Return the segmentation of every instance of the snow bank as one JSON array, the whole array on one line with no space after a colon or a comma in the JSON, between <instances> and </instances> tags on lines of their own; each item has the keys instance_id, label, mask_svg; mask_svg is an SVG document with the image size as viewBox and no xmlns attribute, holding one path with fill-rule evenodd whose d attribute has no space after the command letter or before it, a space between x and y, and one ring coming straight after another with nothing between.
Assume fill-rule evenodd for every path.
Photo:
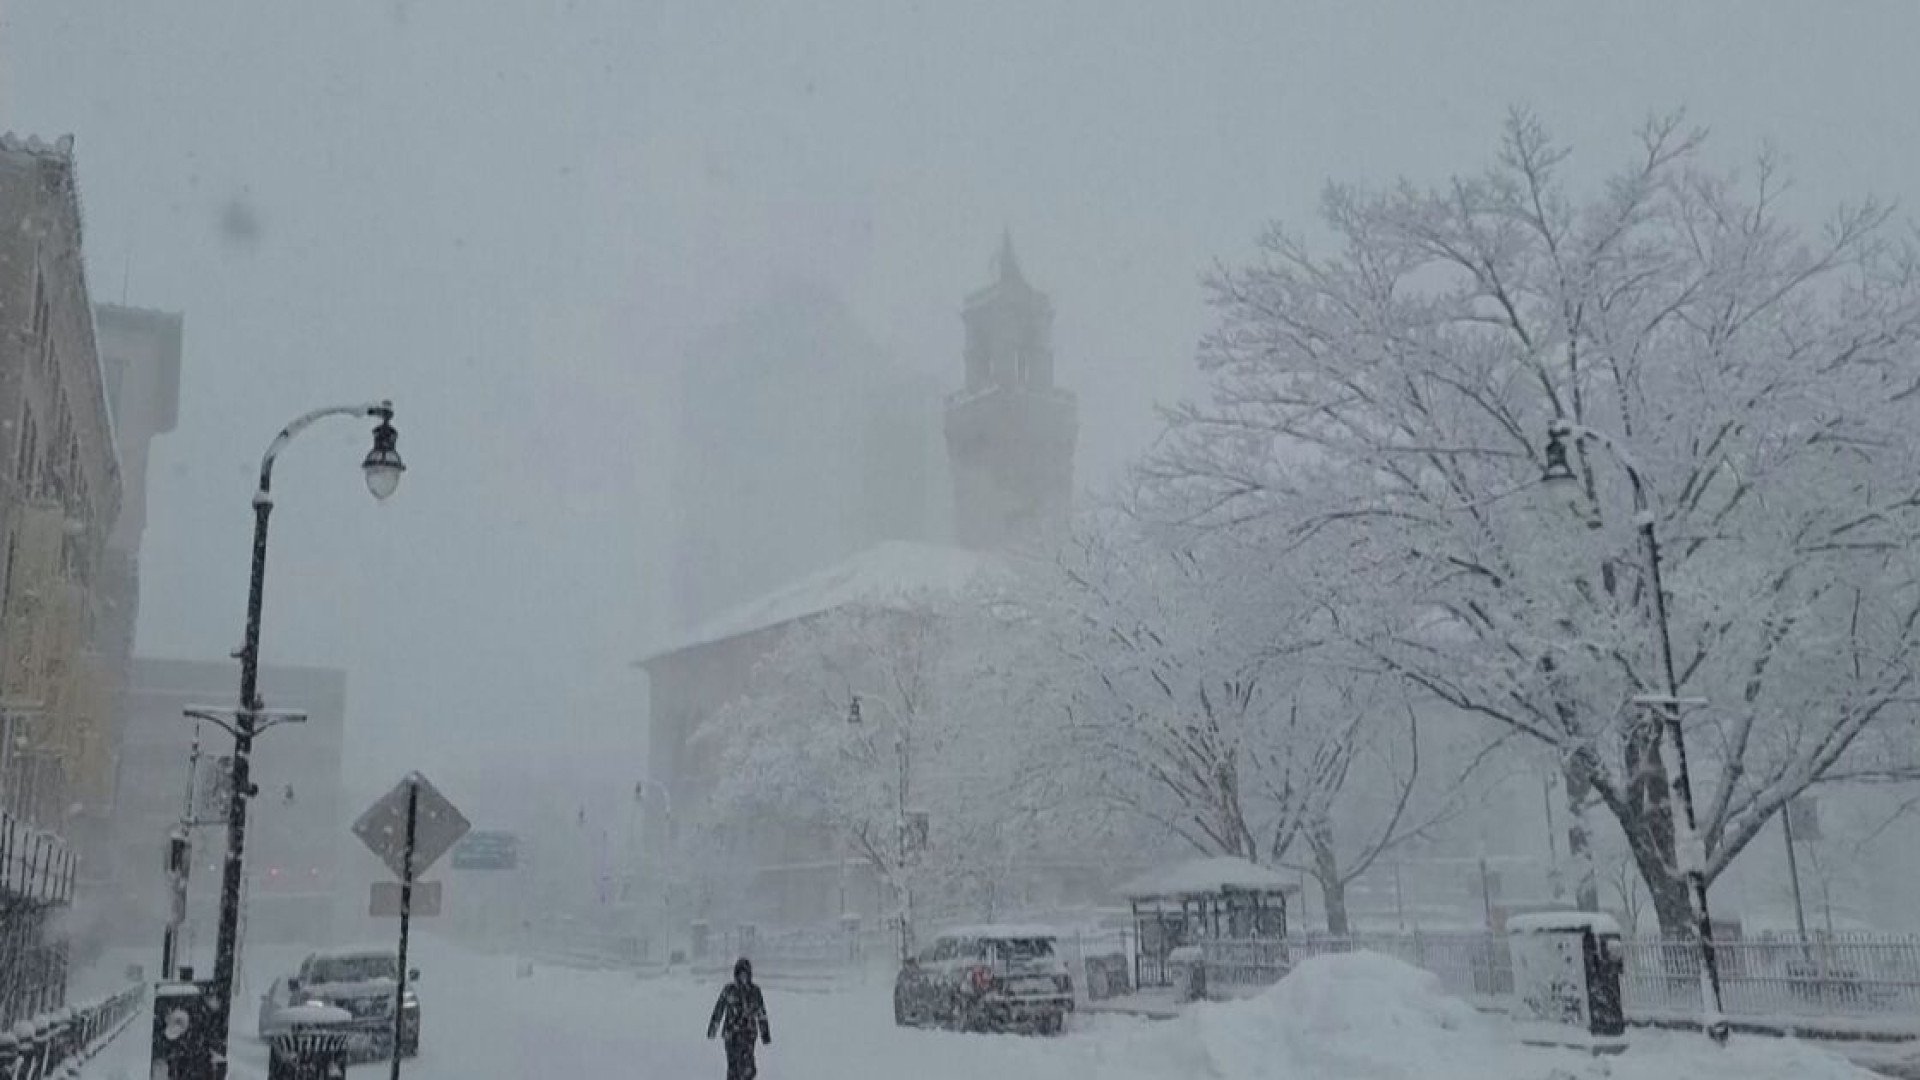
<instances>
[{"instance_id":1,"label":"snow bank","mask_svg":"<svg viewBox=\"0 0 1920 1080\"><path fill-rule=\"evenodd\" d=\"M1524 1075L1502 1065L1524 1053L1467 1002L1444 993L1436 976L1379 954L1358 953L1315 957L1302 962L1284 980L1256 998L1196 1010L1191 1017L1193 1032L1217 1076L1234 1080L1355 1077L1385 1080Z\"/></svg>"},{"instance_id":2,"label":"snow bank","mask_svg":"<svg viewBox=\"0 0 1920 1080\"><path fill-rule=\"evenodd\" d=\"M1787 1040L1741 1037L1724 1050L1691 1033L1633 1031L1627 1054L1597 1059L1583 1052L1524 1046L1505 1019L1480 1013L1465 1001L1445 994L1436 976L1382 955L1355 953L1310 958L1264 994L1242 1001L1198 1006L1179 1019L1109 1044L1101 1057L1146 1075L1251 1080L1641 1080L1867 1080L1872 1076L1823 1051Z\"/></svg>"}]
</instances>

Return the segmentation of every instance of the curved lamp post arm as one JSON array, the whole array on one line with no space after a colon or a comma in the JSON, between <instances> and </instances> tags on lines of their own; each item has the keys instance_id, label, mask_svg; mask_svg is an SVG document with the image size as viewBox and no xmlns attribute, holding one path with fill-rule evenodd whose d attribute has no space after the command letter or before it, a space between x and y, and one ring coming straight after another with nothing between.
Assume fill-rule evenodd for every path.
<instances>
[{"instance_id":1,"label":"curved lamp post arm","mask_svg":"<svg viewBox=\"0 0 1920 1080\"><path fill-rule=\"evenodd\" d=\"M335 416L355 416L376 417L384 421L391 421L393 414L392 401L382 401L374 404L334 406L319 408L302 415L286 425L272 441L262 458L257 492L254 501L254 505L271 504L271 482L272 470L278 456L295 437L317 421Z\"/></svg>"}]
</instances>

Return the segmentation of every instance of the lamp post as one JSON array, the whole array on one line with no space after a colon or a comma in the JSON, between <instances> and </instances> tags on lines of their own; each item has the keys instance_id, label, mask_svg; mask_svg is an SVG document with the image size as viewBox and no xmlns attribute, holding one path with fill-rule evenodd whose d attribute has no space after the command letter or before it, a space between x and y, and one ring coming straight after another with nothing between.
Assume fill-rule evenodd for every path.
<instances>
[{"instance_id":1,"label":"lamp post","mask_svg":"<svg viewBox=\"0 0 1920 1080\"><path fill-rule=\"evenodd\" d=\"M910 776L910 753L905 726L886 698L875 698L887 707L894 722L894 746L897 774L895 788L896 804L895 833L897 845L896 884L900 907L900 927L899 944L902 963L911 956L913 944L911 932L913 897L911 885L905 876L909 857L908 788ZM850 701L848 724L858 726L863 722L861 695L855 694Z\"/></svg>"},{"instance_id":2,"label":"lamp post","mask_svg":"<svg viewBox=\"0 0 1920 1080\"><path fill-rule=\"evenodd\" d=\"M234 654L241 664L238 708L233 713L235 742L229 795L227 849L223 868L217 941L212 986L215 1010L211 1050L215 1080L225 1080L227 1070L248 800L253 793L249 764L253 741L259 732L263 704L258 695L258 659L269 519L273 504L271 491L272 469L278 456L295 436L319 420L337 416L377 418L372 448L361 462L368 489L380 501L394 494L405 467L397 451L397 433L392 425L393 405L383 401L372 404L321 408L305 414L288 424L271 442L261 461L258 486L252 500L255 516L248 598L243 643Z\"/></svg>"},{"instance_id":3,"label":"lamp post","mask_svg":"<svg viewBox=\"0 0 1920 1080\"><path fill-rule=\"evenodd\" d=\"M1645 552L1665 688L1664 694L1636 696L1636 703L1657 706L1664 725L1663 755L1672 754L1666 765L1682 810L1672 817L1676 861L1687 881L1700 954L1705 1031L1714 1042L1724 1045L1730 1033L1722 1009L1722 994L1709 912L1704 844L1699 835L1687 755L1680 715L1681 704L1663 582L1656 518L1644 478L1629 454L1603 433L1558 419L1550 425L1543 482L1557 489L1579 484L1568 458L1566 441L1595 442L1607 449L1627 474L1633 491L1635 522Z\"/></svg>"}]
</instances>

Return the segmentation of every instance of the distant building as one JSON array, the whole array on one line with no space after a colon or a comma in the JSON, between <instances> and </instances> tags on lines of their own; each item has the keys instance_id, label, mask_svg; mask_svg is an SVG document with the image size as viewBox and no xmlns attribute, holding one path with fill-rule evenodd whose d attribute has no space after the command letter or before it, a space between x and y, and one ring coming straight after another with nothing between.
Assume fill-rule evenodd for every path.
<instances>
[{"instance_id":1,"label":"distant building","mask_svg":"<svg viewBox=\"0 0 1920 1080\"><path fill-rule=\"evenodd\" d=\"M112 548L138 553L147 520L147 462L152 439L175 430L178 418L184 322L182 314L100 303L95 310L97 347L118 444L122 477L122 505L110 537Z\"/></svg>"},{"instance_id":2,"label":"distant building","mask_svg":"<svg viewBox=\"0 0 1920 1080\"><path fill-rule=\"evenodd\" d=\"M1066 515L1071 505L1077 421L1074 395L1055 385L1051 332L1053 312L1048 298L1024 280L1009 238L1004 238L995 262L996 281L967 298L963 314L965 333L965 387L948 399L944 429L953 477L957 539L970 549L999 547Z\"/></svg>"},{"instance_id":3,"label":"distant building","mask_svg":"<svg viewBox=\"0 0 1920 1080\"><path fill-rule=\"evenodd\" d=\"M125 672L132 657L138 615L140 550L147 516L147 464L152 440L176 426L183 337L183 318L178 314L100 304L95 309L96 343L119 454L122 498L108 541L101 572L108 591L116 599L98 629L99 648L109 669L122 675L113 708L115 786L119 773L117 735L126 721ZM84 845L96 854L82 865L87 884L103 884L114 877L107 837L113 811L111 790L106 800L98 800L86 824Z\"/></svg>"},{"instance_id":4,"label":"distant building","mask_svg":"<svg viewBox=\"0 0 1920 1080\"><path fill-rule=\"evenodd\" d=\"M251 769L260 792L250 804L245 873L245 940L323 942L331 938L336 898L343 890L343 849L355 810L344 804L342 764L347 684L343 670L265 665L259 682L270 707L306 712L306 722L273 727L257 740ZM138 658L132 662L119 791L113 829L115 884L113 931L119 944L159 944L170 903L163 867L165 838L187 809L189 760L197 724L181 711L192 705L226 705L235 695L237 663ZM216 825L195 829L187 941L211 950L226 832ZM206 783L231 751L231 737L211 724L201 723L200 783Z\"/></svg>"},{"instance_id":5,"label":"distant building","mask_svg":"<svg viewBox=\"0 0 1920 1080\"><path fill-rule=\"evenodd\" d=\"M639 663L649 674L649 771L645 845L650 865L668 867L678 840L674 807L697 807L712 788L713 763L689 742L703 721L747 688L755 666L791 627L851 603L886 607L903 596L931 591L957 593L1004 547L1070 512L1076 423L1074 397L1054 384L1050 303L1021 274L1010 242L1004 239L994 262L995 282L966 299L964 386L947 400L944 427L953 527L931 533L954 544L869 532L841 536L837 557L809 573L791 571L777 589L765 587L763 564L750 561L747 544L778 551L795 533L778 515L739 526L751 535L720 549L731 560L717 563L763 583L757 593L711 616ZM730 916L783 921L813 921L882 906L881 891L865 872L843 874L836 839L803 822L764 828L742 848L758 909L732 911ZM845 505L869 475L856 467L805 476L806 497L831 506ZM876 454L861 461L906 479L922 499L945 494L940 470L921 471L911 456ZM788 447L776 438L761 439L748 428L737 469L791 469ZM677 880L680 895L667 906L679 914L706 908L712 882ZM916 447L936 431L930 409L894 435L900 447ZM784 407L807 424L819 421L820 412L788 402ZM895 491L895 505L912 505L912 492ZM811 550L808 562L836 549L827 543ZM734 492L719 485L710 497L722 503ZM756 373L748 368L738 378L750 384Z\"/></svg>"},{"instance_id":6,"label":"distant building","mask_svg":"<svg viewBox=\"0 0 1920 1080\"><path fill-rule=\"evenodd\" d=\"M682 629L884 540L926 541L942 535L947 506L937 426L940 398L938 384L891 363L838 299L820 288L796 287L775 295L695 342L680 373L674 417L673 538L670 594L672 622Z\"/></svg>"}]
</instances>

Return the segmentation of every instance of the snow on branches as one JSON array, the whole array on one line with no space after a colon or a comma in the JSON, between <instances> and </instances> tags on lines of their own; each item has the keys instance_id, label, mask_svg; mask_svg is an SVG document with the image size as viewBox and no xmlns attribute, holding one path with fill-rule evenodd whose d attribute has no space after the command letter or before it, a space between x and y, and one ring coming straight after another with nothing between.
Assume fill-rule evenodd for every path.
<instances>
[{"instance_id":1,"label":"snow on branches","mask_svg":"<svg viewBox=\"0 0 1920 1080\"><path fill-rule=\"evenodd\" d=\"M1631 160L1591 196L1573 193L1560 173L1565 154L1529 116L1512 116L1494 166L1431 190L1330 188L1322 214L1335 239L1319 249L1274 228L1250 265L1220 269L1209 282L1220 320L1201 350L1212 396L1171 414L1169 435L1139 470L1139 495L1157 518L1196 534L1257 534L1269 552L1313 555L1311 586L1336 635L1439 698L1544 745L1621 825L1667 929L1683 927L1687 903L1673 863L1671 787L1654 718L1633 699L1663 690L1641 521L1658 530L1680 692L1707 702L1686 715L1709 876L1720 872L1788 800L1817 782L1911 775L1913 724L1920 623L1920 415L1920 281L1914 253L1877 202L1843 207L1817 232L1796 228L1781 212L1782 179L1766 157L1744 178L1711 172L1700 161L1701 136L1674 120L1649 123ZM1571 500L1549 499L1540 482L1550 422L1573 424Z\"/></svg>"}]
</instances>

